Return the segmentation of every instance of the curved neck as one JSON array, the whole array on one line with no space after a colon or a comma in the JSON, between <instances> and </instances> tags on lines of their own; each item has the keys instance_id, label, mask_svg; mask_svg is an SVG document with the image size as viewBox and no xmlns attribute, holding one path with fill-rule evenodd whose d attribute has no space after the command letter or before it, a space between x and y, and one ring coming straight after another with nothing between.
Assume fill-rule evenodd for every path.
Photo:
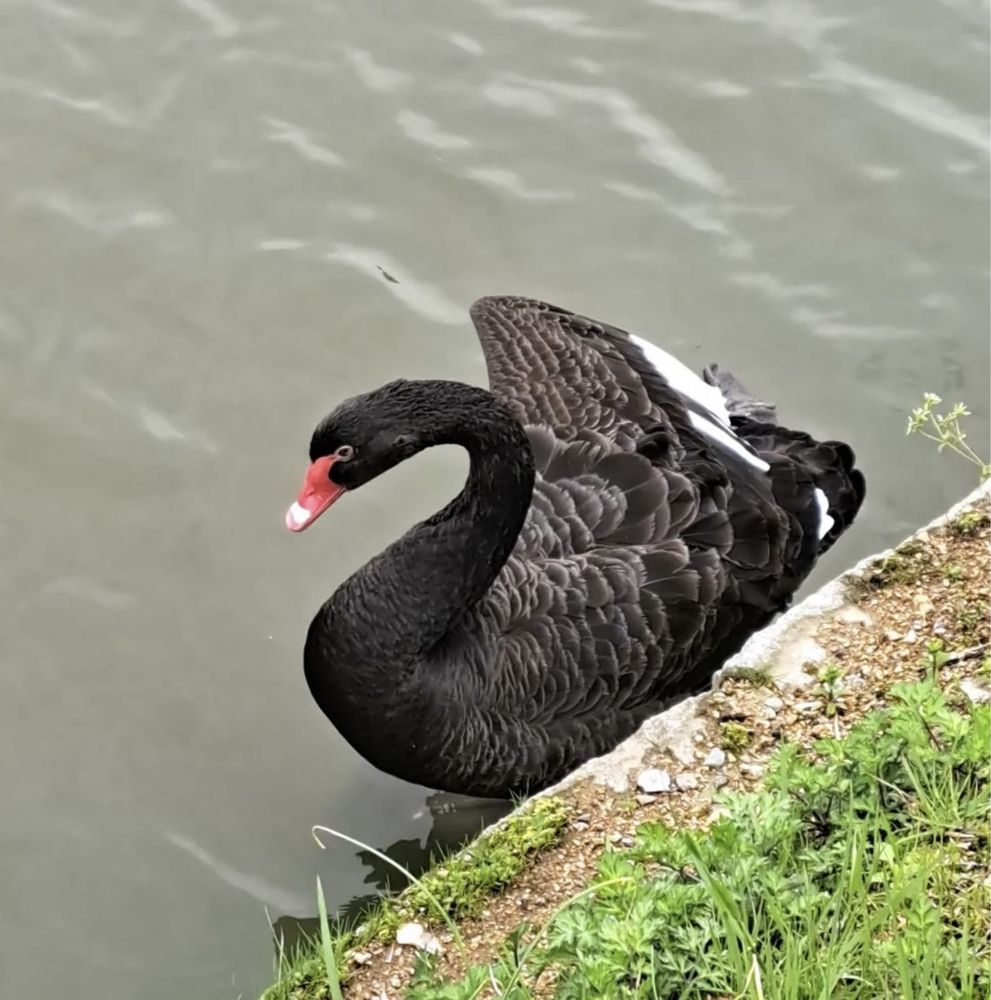
<instances>
[{"instance_id":1,"label":"curved neck","mask_svg":"<svg viewBox=\"0 0 991 1000\"><path fill-rule=\"evenodd\" d=\"M454 382L422 382L424 405L416 409L417 450L439 444L459 444L469 452L470 469L463 491L443 509L417 525L355 573L334 594L312 624L306 650L306 674L315 697L329 715L326 699L367 700L395 694L400 673L437 645L486 592L513 549L529 509L534 481L533 457L525 431L506 406L485 390Z\"/></svg>"}]
</instances>

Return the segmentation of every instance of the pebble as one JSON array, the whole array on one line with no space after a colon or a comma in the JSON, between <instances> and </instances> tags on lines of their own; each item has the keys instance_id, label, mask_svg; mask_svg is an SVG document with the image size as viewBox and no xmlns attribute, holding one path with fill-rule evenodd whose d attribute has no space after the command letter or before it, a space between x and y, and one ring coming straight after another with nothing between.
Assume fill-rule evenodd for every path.
<instances>
[{"instance_id":1,"label":"pebble","mask_svg":"<svg viewBox=\"0 0 991 1000\"><path fill-rule=\"evenodd\" d=\"M819 710L820 706L819 701L805 701L796 703L794 707L796 711L804 714L808 714Z\"/></svg>"},{"instance_id":2,"label":"pebble","mask_svg":"<svg viewBox=\"0 0 991 1000\"><path fill-rule=\"evenodd\" d=\"M657 768L650 768L641 772L637 778L637 786L643 793L654 794L668 792L671 788L671 777L668 772Z\"/></svg>"},{"instance_id":3,"label":"pebble","mask_svg":"<svg viewBox=\"0 0 991 1000\"><path fill-rule=\"evenodd\" d=\"M695 775L688 773L683 773L675 777L675 784L678 789L682 791L687 791L697 789L700 785Z\"/></svg>"},{"instance_id":4,"label":"pebble","mask_svg":"<svg viewBox=\"0 0 991 1000\"><path fill-rule=\"evenodd\" d=\"M894 630L888 629L885 633L885 638L890 642L895 642L899 641L902 637L900 633Z\"/></svg>"},{"instance_id":5,"label":"pebble","mask_svg":"<svg viewBox=\"0 0 991 1000\"><path fill-rule=\"evenodd\" d=\"M432 954L438 954L443 950L440 941L432 934L425 930L423 926L416 922L409 922L399 927L396 933L396 943L401 945L414 947Z\"/></svg>"},{"instance_id":6,"label":"pebble","mask_svg":"<svg viewBox=\"0 0 991 1000\"><path fill-rule=\"evenodd\" d=\"M685 741L677 742L672 741L667 745L667 749L682 766L690 766L695 762L696 756L694 748ZM700 733L695 735L703 735Z\"/></svg>"},{"instance_id":7,"label":"pebble","mask_svg":"<svg viewBox=\"0 0 991 1000\"><path fill-rule=\"evenodd\" d=\"M704 765L710 768L720 768L724 766L726 762L726 753L720 748L716 747L711 749L706 755L703 761Z\"/></svg>"},{"instance_id":8,"label":"pebble","mask_svg":"<svg viewBox=\"0 0 991 1000\"><path fill-rule=\"evenodd\" d=\"M350 956L355 965L365 965L371 962L372 958L371 953L363 951L356 951Z\"/></svg>"},{"instance_id":9,"label":"pebble","mask_svg":"<svg viewBox=\"0 0 991 1000\"><path fill-rule=\"evenodd\" d=\"M847 605L836 614L837 620L847 623L869 625L872 621L871 616L862 609L854 605Z\"/></svg>"},{"instance_id":10,"label":"pebble","mask_svg":"<svg viewBox=\"0 0 991 1000\"><path fill-rule=\"evenodd\" d=\"M764 703L766 707L776 712L780 711L784 708L785 704L784 700L777 696L773 696L766 699Z\"/></svg>"},{"instance_id":11,"label":"pebble","mask_svg":"<svg viewBox=\"0 0 991 1000\"><path fill-rule=\"evenodd\" d=\"M752 763L742 763L740 766L740 771L744 774L754 778L758 778L763 776L765 770L763 765Z\"/></svg>"},{"instance_id":12,"label":"pebble","mask_svg":"<svg viewBox=\"0 0 991 1000\"><path fill-rule=\"evenodd\" d=\"M646 806L651 804L656 801L656 796L647 794L641 794L636 795L635 799L640 806Z\"/></svg>"},{"instance_id":13,"label":"pebble","mask_svg":"<svg viewBox=\"0 0 991 1000\"><path fill-rule=\"evenodd\" d=\"M713 785L716 789L720 789L726 786L729 782L729 778L725 774L719 773L713 779Z\"/></svg>"},{"instance_id":14,"label":"pebble","mask_svg":"<svg viewBox=\"0 0 991 1000\"><path fill-rule=\"evenodd\" d=\"M621 841L622 845L628 848L633 846L634 842L634 838L629 836L624 836Z\"/></svg>"},{"instance_id":15,"label":"pebble","mask_svg":"<svg viewBox=\"0 0 991 1000\"><path fill-rule=\"evenodd\" d=\"M902 642L907 643L915 643L918 638L915 628L911 628L905 634L902 638Z\"/></svg>"},{"instance_id":16,"label":"pebble","mask_svg":"<svg viewBox=\"0 0 991 1000\"><path fill-rule=\"evenodd\" d=\"M402 985L402 981L398 975L395 975L390 978L390 986L395 989L399 989Z\"/></svg>"},{"instance_id":17,"label":"pebble","mask_svg":"<svg viewBox=\"0 0 991 1000\"><path fill-rule=\"evenodd\" d=\"M960 681L960 689L971 702L975 704L983 704L991 701L991 691L981 687L969 678L965 678Z\"/></svg>"}]
</instances>

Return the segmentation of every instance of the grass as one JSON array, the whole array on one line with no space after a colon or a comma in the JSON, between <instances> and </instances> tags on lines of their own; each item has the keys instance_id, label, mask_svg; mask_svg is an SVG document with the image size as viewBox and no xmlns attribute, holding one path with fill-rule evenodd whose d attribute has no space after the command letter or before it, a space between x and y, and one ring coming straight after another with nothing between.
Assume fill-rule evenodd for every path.
<instances>
[{"instance_id":1,"label":"grass","mask_svg":"<svg viewBox=\"0 0 991 1000\"><path fill-rule=\"evenodd\" d=\"M892 689L893 705L856 723L845 738L820 741L811 755L789 746L777 751L762 792L724 795L725 816L704 833L643 824L632 848L606 851L593 884L562 907L539 931L521 924L495 962L469 969L457 983L439 982L431 959L424 957L407 995L412 1000L467 1000L496 994L509 1000L619 998L654 1000L777 1000L970 998L989 995L988 861L991 713L987 705L953 708L931 674L926 680Z\"/></svg>"},{"instance_id":2,"label":"grass","mask_svg":"<svg viewBox=\"0 0 991 1000\"><path fill-rule=\"evenodd\" d=\"M340 959L338 952L334 946L334 941L331 934L324 895L321 882L318 875L317 880L317 895L320 930L320 949L327 989L332 1000L343 1000L340 983L340 977L338 967Z\"/></svg>"},{"instance_id":3,"label":"grass","mask_svg":"<svg viewBox=\"0 0 991 1000\"><path fill-rule=\"evenodd\" d=\"M743 725L737 722L730 721L720 725L720 745L723 750L738 755L750 745L752 737L750 731Z\"/></svg>"},{"instance_id":4,"label":"grass","mask_svg":"<svg viewBox=\"0 0 991 1000\"><path fill-rule=\"evenodd\" d=\"M412 883L398 896L384 899L361 918L360 926L347 927L327 921L322 889L318 884L321 931L320 941L307 941L291 952L278 946L276 983L263 994L262 1000L339 1000L339 984L347 978L347 954L378 940L390 940L402 923L427 917L434 922L451 922L479 913L490 896L510 883L536 854L558 841L569 819L568 805L554 797L537 798L509 817L503 824L472 843L469 848L440 861L418 879L398 866Z\"/></svg>"}]
</instances>

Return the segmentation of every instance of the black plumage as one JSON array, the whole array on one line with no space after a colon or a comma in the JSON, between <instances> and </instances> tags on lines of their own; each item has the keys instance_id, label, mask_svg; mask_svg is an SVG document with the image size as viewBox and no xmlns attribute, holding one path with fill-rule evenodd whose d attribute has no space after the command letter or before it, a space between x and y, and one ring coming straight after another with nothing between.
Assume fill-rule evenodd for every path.
<instances>
[{"instance_id":1,"label":"black plumage","mask_svg":"<svg viewBox=\"0 0 991 1000\"><path fill-rule=\"evenodd\" d=\"M451 443L468 449L471 469L464 490L441 511L413 528L342 584L313 620L305 646L305 674L316 702L354 748L374 765L401 778L447 791L496 797L543 788L592 756L608 751L666 704L700 688L744 640L784 608L817 559L852 521L865 494L850 447L780 427L773 407L750 396L731 375L712 367L704 376L729 409L728 426L698 396L678 390L640 341L613 327L534 300L493 296L476 302L470 311L488 364L490 391L450 381L396 382L342 403L314 432L310 458L320 473L287 516L291 527L303 528L343 491L354 489L425 447ZM833 527L823 532L817 488L825 495Z\"/></svg>"}]
</instances>

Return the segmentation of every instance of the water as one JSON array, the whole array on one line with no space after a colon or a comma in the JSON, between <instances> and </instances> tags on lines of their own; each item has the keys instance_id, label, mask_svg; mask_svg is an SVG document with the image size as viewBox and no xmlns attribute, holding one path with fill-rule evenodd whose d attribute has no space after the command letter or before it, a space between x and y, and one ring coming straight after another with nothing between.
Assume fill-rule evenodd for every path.
<instances>
[{"instance_id":1,"label":"water","mask_svg":"<svg viewBox=\"0 0 991 1000\"><path fill-rule=\"evenodd\" d=\"M481 293L528 293L646 333L696 367L717 359L776 400L791 421L853 442L869 478L869 501L855 529L830 555L817 580L898 539L970 488L973 471L903 434L906 413L928 389L972 404L973 444L988 452L988 4L981 2L667 0L540 6L501 0L392 4L240 1L7 0L0 8L0 628L4 649L0 717L0 995L110 1000L249 997L270 978L268 919L311 916L318 871L337 905L375 889L385 875L342 846L320 853L309 825L326 821L416 863L427 840L456 839L478 813L432 817L424 791L373 772L345 746L309 699L300 652L311 614L346 574L457 490L466 465L458 453L429 452L339 505L307 536L289 537L281 517L299 485L312 424L340 398L400 375L485 380L466 305Z\"/></svg>"}]
</instances>

